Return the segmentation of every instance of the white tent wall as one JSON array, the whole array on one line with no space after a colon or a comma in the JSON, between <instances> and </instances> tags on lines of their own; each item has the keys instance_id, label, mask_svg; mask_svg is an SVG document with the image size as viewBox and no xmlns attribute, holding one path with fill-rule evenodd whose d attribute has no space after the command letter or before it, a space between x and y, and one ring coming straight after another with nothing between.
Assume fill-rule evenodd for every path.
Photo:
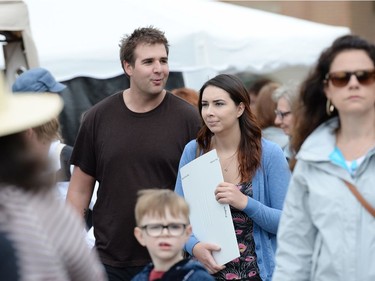
<instances>
[{"instance_id":1,"label":"white tent wall","mask_svg":"<svg viewBox=\"0 0 375 281\"><path fill-rule=\"evenodd\" d=\"M38 66L39 63L36 48L31 36L30 26L27 7L23 1L17 0L0 0L0 33L3 37L2 48L3 52L2 63L2 68L4 68L6 79L8 84L12 84L15 80L17 71L20 66L27 68Z\"/></svg>"},{"instance_id":2,"label":"white tent wall","mask_svg":"<svg viewBox=\"0 0 375 281\"><path fill-rule=\"evenodd\" d=\"M131 33L137 27L152 25L164 30L170 42L170 71L183 71L186 86L198 89L208 77L227 70L244 71L259 74L271 74L297 67L309 68L317 58L320 52L339 36L351 32L348 28L325 25L216 1L203 0L47 0L24 0L28 4L33 34L39 52L41 65L49 69L61 80L82 76L101 78L113 77L122 73L118 55L118 42L123 35ZM292 78L302 72L291 72Z\"/></svg>"},{"instance_id":3,"label":"white tent wall","mask_svg":"<svg viewBox=\"0 0 375 281\"><path fill-rule=\"evenodd\" d=\"M48 69L57 79L68 86L62 94L65 106L60 118L62 133L66 143L73 145L79 126L82 113L103 98L129 86L120 64L118 43L123 35L131 33L135 28L152 25L164 31L170 43L169 64L171 73L168 81L167 90L184 85L198 90L206 80L222 72L234 73L247 72L251 75L266 75L279 81L298 80L303 78L322 50L331 44L334 39L350 32L349 28L324 25L212 0L24 0L28 9L32 34L38 53L40 66ZM25 22L24 32L28 29L28 21L27 12L21 7L22 14L15 14L7 20L17 19ZM22 67L28 68L38 66L27 61L24 65L15 65L15 69ZM13 0L12 2L22 3L22 1ZM4 10L1 4L0 13ZM0 0L0 4L7 2Z\"/></svg>"}]
</instances>

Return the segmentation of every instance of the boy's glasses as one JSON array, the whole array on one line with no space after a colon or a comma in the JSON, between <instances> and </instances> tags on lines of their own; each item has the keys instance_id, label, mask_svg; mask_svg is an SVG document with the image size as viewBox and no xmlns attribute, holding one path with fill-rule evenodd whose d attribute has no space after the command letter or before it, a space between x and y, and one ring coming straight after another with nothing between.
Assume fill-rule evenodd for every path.
<instances>
[{"instance_id":1,"label":"boy's glasses","mask_svg":"<svg viewBox=\"0 0 375 281\"><path fill-rule=\"evenodd\" d=\"M282 121L284 118L284 117L289 116L287 115L291 114L291 111L282 112L282 111L277 110L273 111L275 112L276 117L280 117Z\"/></svg>"},{"instance_id":2,"label":"boy's glasses","mask_svg":"<svg viewBox=\"0 0 375 281\"><path fill-rule=\"evenodd\" d=\"M326 81L330 80L334 86L339 87L344 87L348 84L350 80L352 75L354 75L360 84L364 85L368 85L374 82L375 80L375 69L371 70L360 70L352 72L344 71L337 72L327 73L325 77L325 81Z\"/></svg>"},{"instance_id":3,"label":"boy's glasses","mask_svg":"<svg viewBox=\"0 0 375 281\"><path fill-rule=\"evenodd\" d=\"M161 235L164 229L168 230L169 235L174 236L181 236L184 232L186 228L187 225L182 223L172 223L167 225L157 224L151 224L145 225L140 227L141 229L146 231L147 235L151 236L152 237L157 237Z\"/></svg>"}]
</instances>

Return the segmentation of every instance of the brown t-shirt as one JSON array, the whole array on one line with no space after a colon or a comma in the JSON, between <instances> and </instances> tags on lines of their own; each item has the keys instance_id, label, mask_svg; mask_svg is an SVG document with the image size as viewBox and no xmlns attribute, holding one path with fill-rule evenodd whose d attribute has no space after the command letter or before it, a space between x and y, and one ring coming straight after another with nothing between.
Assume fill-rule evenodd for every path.
<instances>
[{"instance_id":1,"label":"brown t-shirt","mask_svg":"<svg viewBox=\"0 0 375 281\"><path fill-rule=\"evenodd\" d=\"M135 226L134 209L138 191L147 188L165 188L174 189L180 157L186 143L196 138L201 122L197 109L183 100L168 93L160 105L151 111L144 113L136 113L129 110L124 103L121 91L105 99L91 108L86 115L79 131L71 158L71 163L79 167L86 173L94 177L100 183L96 203L93 210L93 222L96 241L96 246L103 263L115 267L140 266L146 265L150 260L147 249L139 245L134 236L133 231Z\"/></svg>"}]
</instances>

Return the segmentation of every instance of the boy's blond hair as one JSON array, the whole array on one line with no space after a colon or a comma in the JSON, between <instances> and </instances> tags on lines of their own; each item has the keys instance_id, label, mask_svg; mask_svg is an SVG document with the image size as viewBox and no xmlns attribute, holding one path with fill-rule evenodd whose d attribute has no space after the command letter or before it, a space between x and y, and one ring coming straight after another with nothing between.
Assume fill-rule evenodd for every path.
<instances>
[{"instance_id":1,"label":"boy's blond hair","mask_svg":"<svg viewBox=\"0 0 375 281\"><path fill-rule=\"evenodd\" d=\"M177 217L181 215L189 221L189 214L190 210L188 205L184 198L180 196L171 190L167 189L145 189L138 192L138 199L135 208L135 215L136 223L139 227L142 219L147 215L154 215L159 217L164 218L166 214L166 210L170 210L169 211L173 217Z\"/></svg>"}]
</instances>

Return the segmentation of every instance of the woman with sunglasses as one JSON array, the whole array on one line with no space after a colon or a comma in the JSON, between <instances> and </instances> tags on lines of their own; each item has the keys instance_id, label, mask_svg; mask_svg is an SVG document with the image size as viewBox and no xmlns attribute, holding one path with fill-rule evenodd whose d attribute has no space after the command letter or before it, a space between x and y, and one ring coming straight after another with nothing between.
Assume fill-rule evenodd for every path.
<instances>
[{"instance_id":1,"label":"woman with sunglasses","mask_svg":"<svg viewBox=\"0 0 375 281\"><path fill-rule=\"evenodd\" d=\"M297 153L296 162L281 218L278 234L278 245L274 281L289 280L318 280L322 281L355 280L367 281L375 280L375 218L354 194L349 187L351 183L369 205L375 208L375 46L358 36L348 35L336 39L331 46L322 53L315 68L303 83L298 101L298 107L294 113L295 123L292 142L292 146Z\"/></svg>"}]
</instances>

